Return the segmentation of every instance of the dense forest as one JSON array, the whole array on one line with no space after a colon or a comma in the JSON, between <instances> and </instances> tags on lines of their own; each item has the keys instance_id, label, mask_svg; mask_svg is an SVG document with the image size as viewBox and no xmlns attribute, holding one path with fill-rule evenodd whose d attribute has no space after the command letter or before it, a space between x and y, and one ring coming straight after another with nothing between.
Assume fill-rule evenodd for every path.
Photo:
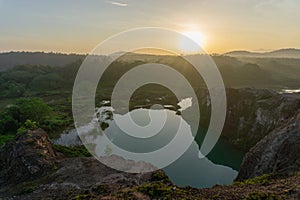
<instances>
[{"instance_id":1,"label":"dense forest","mask_svg":"<svg viewBox=\"0 0 300 200\"><path fill-rule=\"evenodd\" d=\"M38 124L51 134L61 131L72 124L71 99L73 84L78 70L83 60L84 56L76 55L33 53L24 53L9 53L0 55L1 72L0 73L0 115L2 116L0 122L0 142L3 143L11 138L24 124L28 120ZM262 58L242 57L240 58L218 55L212 57L220 71L227 88L239 88L248 87L273 89L279 91L288 88L297 88L299 85L299 77L296 75L300 73L300 59L288 58ZM102 83L98 90L96 98L98 103L102 100L109 99L114 85L119 78L127 71L138 65L145 63L153 62L165 64L171 66L185 76L196 90L205 86L201 76L195 76L194 68L182 58L173 56L159 56L136 54L124 54L126 55L113 62L104 74L100 81ZM147 91L157 91L157 92L147 95L158 97L169 92L162 88L159 90L153 88L158 86L152 86L152 90L148 87ZM135 100L145 99L143 95L137 93L138 98ZM12 61L12 63L7 63L3 57ZM60 66L57 65L58 62L67 64ZM30 114L36 112L37 117ZM23 60L23 64L21 64L18 60ZM18 64L12 68L11 64ZM25 110L32 110L26 114Z\"/></svg>"}]
</instances>

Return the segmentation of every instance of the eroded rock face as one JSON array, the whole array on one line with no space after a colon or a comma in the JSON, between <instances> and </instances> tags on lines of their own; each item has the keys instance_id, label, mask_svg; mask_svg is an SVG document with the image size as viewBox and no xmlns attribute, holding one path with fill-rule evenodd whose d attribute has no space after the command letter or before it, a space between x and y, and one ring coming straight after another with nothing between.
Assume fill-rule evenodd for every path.
<instances>
[{"instance_id":1,"label":"eroded rock face","mask_svg":"<svg viewBox=\"0 0 300 200\"><path fill-rule=\"evenodd\" d=\"M232 144L242 150L247 151L273 130L285 124L290 118L290 117L295 115L300 107L300 94L280 94L272 90L266 89L260 89L245 88L241 89L226 89L227 101L227 108L226 119L223 130L222 135L224 137ZM200 105L202 126L208 126L210 117L209 113L210 107L210 100L205 92L200 92Z\"/></svg>"},{"instance_id":2,"label":"eroded rock face","mask_svg":"<svg viewBox=\"0 0 300 200\"><path fill-rule=\"evenodd\" d=\"M158 172L165 176L160 175L166 182L170 182L166 175L161 170L151 173L137 174L121 172L110 168L101 163L93 157L87 157L67 158L54 150L47 134L41 129L27 132L16 136L14 140L1 147L0 152L0 198L6 198L16 196L15 199L63 199L92 191L100 194L106 194L109 185L109 191L122 188L131 187L144 183L153 181L154 175Z\"/></svg>"},{"instance_id":3,"label":"eroded rock face","mask_svg":"<svg viewBox=\"0 0 300 200\"><path fill-rule=\"evenodd\" d=\"M238 147L246 151L247 151L273 130L285 124L288 119L295 114L300 107L300 99L298 95L291 95L279 94L271 90L238 89L240 90L228 90L228 103L226 120L223 132L225 137L226 137L234 144Z\"/></svg>"},{"instance_id":4,"label":"eroded rock face","mask_svg":"<svg viewBox=\"0 0 300 200\"><path fill-rule=\"evenodd\" d=\"M250 150L246 155L243 162L238 175L237 180L243 180L255 177L264 174L272 174L278 176L288 176L294 174L300 170L300 110L298 110L298 114L291 118L286 124L281 127L274 130Z\"/></svg>"},{"instance_id":5,"label":"eroded rock face","mask_svg":"<svg viewBox=\"0 0 300 200\"><path fill-rule=\"evenodd\" d=\"M0 167L1 171L0 186L5 185L9 182L20 182L24 180L30 180L44 175L50 170L54 167L56 154L51 145L50 140L47 134L41 129L38 129L33 131L29 131L25 133L17 135L14 140L7 143L0 149Z\"/></svg>"}]
</instances>

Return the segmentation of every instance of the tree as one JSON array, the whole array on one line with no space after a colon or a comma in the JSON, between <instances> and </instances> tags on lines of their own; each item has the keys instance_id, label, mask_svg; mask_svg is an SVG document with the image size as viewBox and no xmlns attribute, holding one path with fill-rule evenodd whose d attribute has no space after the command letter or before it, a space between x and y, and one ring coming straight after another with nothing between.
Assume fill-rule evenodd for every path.
<instances>
[{"instance_id":1,"label":"tree","mask_svg":"<svg viewBox=\"0 0 300 200\"><path fill-rule=\"evenodd\" d=\"M19 126L19 122L15 119L14 119L12 115L7 115L7 113L3 112L1 112L0 115L0 133L1 135L5 135L10 134L15 132Z\"/></svg>"},{"instance_id":2,"label":"tree","mask_svg":"<svg viewBox=\"0 0 300 200\"><path fill-rule=\"evenodd\" d=\"M51 114L52 110L44 101L38 98L21 98L16 101L16 106L18 107L20 115L19 116L20 122L23 123L28 119L39 123L43 121L47 116Z\"/></svg>"},{"instance_id":3,"label":"tree","mask_svg":"<svg viewBox=\"0 0 300 200\"><path fill-rule=\"evenodd\" d=\"M45 102L38 98L21 98L16 101L15 105L11 105L5 108L4 111L0 112L0 134L4 134L15 133L20 126L22 125L26 127L34 127L33 124L36 126L44 121L52 112L52 110Z\"/></svg>"}]
</instances>

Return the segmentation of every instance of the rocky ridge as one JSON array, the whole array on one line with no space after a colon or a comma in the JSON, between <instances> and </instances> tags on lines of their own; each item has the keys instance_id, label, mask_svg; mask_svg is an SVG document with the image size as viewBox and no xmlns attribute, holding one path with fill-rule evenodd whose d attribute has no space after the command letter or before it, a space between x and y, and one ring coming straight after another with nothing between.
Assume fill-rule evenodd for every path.
<instances>
[{"instance_id":1,"label":"rocky ridge","mask_svg":"<svg viewBox=\"0 0 300 200\"><path fill-rule=\"evenodd\" d=\"M300 108L300 93L288 94L281 94L269 89L260 89L245 88L241 89L226 89L227 97L227 108L226 119L223 130L222 135L224 137L232 144L238 148L246 152L258 142L275 129L285 125L290 118L298 113ZM205 126L209 123L210 115L210 100L206 92L199 92L200 96L200 107L202 120L200 125Z\"/></svg>"},{"instance_id":2,"label":"rocky ridge","mask_svg":"<svg viewBox=\"0 0 300 200\"><path fill-rule=\"evenodd\" d=\"M2 146L0 150L0 161L1 165L0 172L0 198L5 199L112 199L186 199L282 199L299 199L300 195L300 174L292 176L288 178L276 179L266 178L263 176L248 180L244 182L237 182L232 185L226 186L217 186L207 189L197 189L189 187L178 187L170 181L163 171L159 170L151 173L141 174L131 174L117 171L107 167L91 157L84 157L68 158L54 149L46 133L40 129L30 131L17 135L15 139Z\"/></svg>"},{"instance_id":3,"label":"rocky ridge","mask_svg":"<svg viewBox=\"0 0 300 200\"><path fill-rule=\"evenodd\" d=\"M252 148L246 155L242 164L238 175L237 180L243 180L251 178L265 174L271 174L274 176L283 176L285 177L294 174L300 170L300 109L297 114L286 122L286 124L274 130Z\"/></svg>"},{"instance_id":4,"label":"rocky ridge","mask_svg":"<svg viewBox=\"0 0 300 200\"><path fill-rule=\"evenodd\" d=\"M17 135L14 140L7 143L0 148L0 161L1 165L0 172L0 198L6 198L10 197L14 199L43 199L47 198L54 199L65 199L82 193L91 191L104 185L109 185L113 188L119 188L132 187L144 183L150 182L155 173L134 174L117 171L104 165L92 157L88 157L66 158L63 154L56 152L52 145L48 136L42 129L38 129ZM159 171L163 176L164 173Z\"/></svg>"}]
</instances>

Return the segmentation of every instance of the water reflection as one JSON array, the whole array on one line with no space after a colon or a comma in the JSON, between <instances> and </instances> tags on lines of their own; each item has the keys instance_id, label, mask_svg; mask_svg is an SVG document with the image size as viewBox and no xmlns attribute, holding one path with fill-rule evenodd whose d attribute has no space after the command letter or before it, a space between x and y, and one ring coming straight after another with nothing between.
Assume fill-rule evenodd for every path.
<instances>
[{"instance_id":1,"label":"water reflection","mask_svg":"<svg viewBox=\"0 0 300 200\"><path fill-rule=\"evenodd\" d=\"M199 147L195 140L188 149L180 158L170 165L163 169L174 183L181 186L189 185L195 187L210 187L216 184L230 184L237 175L237 171L229 167L221 165L215 164L207 158L199 159ZM168 113L168 122L164 128L157 137L152 138L151 142L144 141L134 138L128 139L129 136L123 133L118 127L113 120L110 123L105 132L115 144L129 151L139 152L137 151L148 152L160 148L170 141L174 136L178 127L177 125L179 120L181 120L181 116L177 115L175 111L165 110L156 110L158 116L163 111ZM132 111L134 116L140 116L136 118L140 121L144 121L142 115L147 116L147 109L139 109ZM191 131L187 125L181 134L190 135ZM126 119L130 115L128 114L121 116L115 116ZM226 152L226 149L221 150Z\"/></svg>"},{"instance_id":2,"label":"water reflection","mask_svg":"<svg viewBox=\"0 0 300 200\"><path fill-rule=\"evenodd\" d=\"M209 156L208 158L199 158L199 146L195 140L185 153L177 160L163 169L174 183L181 186L185 186L188 185L201 188L206 187L210 187L216 184L231 184L237 174L236 168L237 169L242 158L241 153L222 140L219 140L217 146ZM96 118L89 124L87 126L81 127L87 133L91 132L94 129L103 129L111 142L128 151L139 152L145 152L154 151L163 147L175 137L179 122L184 121L181 116L176 114L176 111L165 109L159 109L151 112L152 114L158 118L167 112L167 121L162 130L156 135L146 139L133 137L124 133L115 122L114 118L118 118L118 121L125 122L131 117L139 126L147 126L149 123L149 109L136 109L124 115L119 115L117 114L111 115L112 108L108 106L103 106L97 110ZM72 130L67 134L62 134L61 138L55 141L56 143L64 145L78 145L78 136L75 134L77 130ZM183 130L180 131L182 136L191 136L191 130L188 124L186 123ZM189 99L182 103L186 108L189 107ZM127 127L127 131L136 131L131 127ZM98 136L99 145L101 145L101 137ZM92 142L96 138L91 138L88 142ZM102 123L108 124L102 128ZM98 127L98 122L100 122L100 127ZM227 158L223 156L231 156Z\"/></svg>"}]
</instances>

